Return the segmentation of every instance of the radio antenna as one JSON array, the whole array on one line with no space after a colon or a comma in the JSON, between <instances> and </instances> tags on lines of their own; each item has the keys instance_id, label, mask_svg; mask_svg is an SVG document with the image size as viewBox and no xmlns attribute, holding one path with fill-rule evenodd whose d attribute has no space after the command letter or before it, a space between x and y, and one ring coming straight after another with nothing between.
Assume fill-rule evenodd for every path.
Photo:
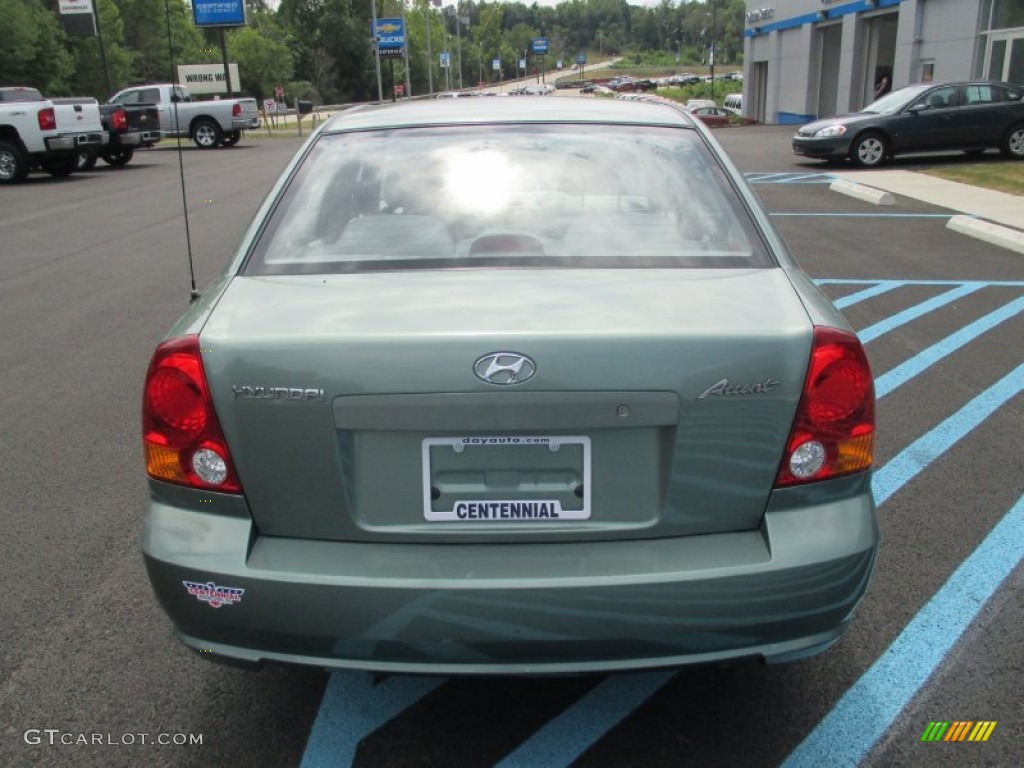
<instances>
[{"instance_id":1,"label":"radio antenna","mask_svg":"<svg viewBox=\"0 0 1024 768\"><path fill-rule=\"evenodd\" d=\"M191 242L185 179L183 165L183 156L181 136L178 130L179 122L177 94L176 89L178 85L172 40L169 0L165 0L165 8L168 50L171 73L172 90L171 99L173 114L173 125L176 136L178 161L186 239L190 281L190 302L196 301L200 295L196 285L192 246Z\"/></svg>"}]
</instances>

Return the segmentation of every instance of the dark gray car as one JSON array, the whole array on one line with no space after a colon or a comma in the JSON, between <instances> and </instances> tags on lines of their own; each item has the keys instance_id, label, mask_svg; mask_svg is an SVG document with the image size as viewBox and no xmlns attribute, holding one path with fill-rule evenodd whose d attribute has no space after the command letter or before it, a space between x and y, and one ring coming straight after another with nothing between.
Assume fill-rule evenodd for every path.
<instances>
[{"instance_id":1,"label":"dark gray car","mask_svg":"<svg viewBox=\"0 0 1024 768\"><path fill-rule=\"evenodd\" d=\"M990 81L917 84L889 93L857 113L827 118L805 125L798 130L791 143L796 155L832 161L848 159L857 165L867 167L878 166L897 154L945 151L962 151L979 154L989 148L999 149L1007 157L1024 159L1024 105L1021 88L1013 84Z\"/></svg>"}]
</instances>

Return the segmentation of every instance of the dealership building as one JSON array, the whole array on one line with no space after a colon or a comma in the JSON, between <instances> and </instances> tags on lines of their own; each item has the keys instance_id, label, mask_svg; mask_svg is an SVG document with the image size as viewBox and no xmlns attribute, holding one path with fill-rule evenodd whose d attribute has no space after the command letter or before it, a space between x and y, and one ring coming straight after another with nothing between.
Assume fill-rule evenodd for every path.
<instances>
[{"instance_id":1,"label":"dealership building","mask_svg":"<svg viewBox=\"0 0 1024 768\"><path fill-rule=\"evenodd\" d=\"M803 123L821 117L858 110L873 100L877 84L886 75L894 89L917 82L981 78L1024 83L1024 0L748 0L746 7L744 113L766 123Z\"/></svg>"}]
</instances>

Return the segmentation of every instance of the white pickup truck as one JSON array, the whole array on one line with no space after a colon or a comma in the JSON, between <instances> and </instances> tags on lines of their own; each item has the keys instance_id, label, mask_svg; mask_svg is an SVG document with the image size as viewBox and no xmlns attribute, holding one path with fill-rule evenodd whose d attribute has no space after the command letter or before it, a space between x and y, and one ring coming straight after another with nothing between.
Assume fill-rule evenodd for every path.
<instances>
[{"instance_id":1,"label":"white pickup truck","mask_svg":"<svg viewBox=\"0 0 1024 768\"><path fill-rule=\"evenodd\" d=\"M76 169L78 153L83 150L100 149L108 140L102 126L99 104L94 100L77 100L73 103L56 104L42 96L37 89L25 87L0 87L0 184L21 182L33 168L39 168L53 176L67 176Z\"/></svg>"},{"instance_id":2,"label":"white pickup truck","mask_svg":"<svg viewBox=\"0 0 1024 768\"><path fill-rule=\"evenodd\" d=\"M194 102L184 86L168 84L155 84L124 89L113 96L109 102L126 105L139 104L157 104L160 116L160 126L164 136L188 136L200 148L205 149L220 146L232 146L240 140L242 130L259 127L258 107L255 98L219 99Z\"/></svg>"}]
</instances>

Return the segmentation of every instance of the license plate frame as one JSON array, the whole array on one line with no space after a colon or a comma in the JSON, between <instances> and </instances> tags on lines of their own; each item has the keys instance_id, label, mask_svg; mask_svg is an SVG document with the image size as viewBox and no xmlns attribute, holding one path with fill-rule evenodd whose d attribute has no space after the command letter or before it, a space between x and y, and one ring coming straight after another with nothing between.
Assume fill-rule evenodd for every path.
<instances>
[{"instance_id":1,"label":"license plate frame","mask_svg":"<svg viewBox=\"0 0 1024 768\"><path fill-rule=\"evenodd\" d=\"M571 521L575 522L589 520L591 515L592 462L590 437L583 435L502 435L460 436L447 437L427 437L422 439L422 486L424 519L429 522L455 522L464 524L475 521L519 523ZM579 446L581 456L578 469L582 492L579 508L564 505L556 498L479 498L455 499L451 509L434 509L432 494L434 475L432 469L431 450L446 445L459 454L467 451L492 452L513 446L520 449L558 451L564 446Z\"/></svg>"}]
</instances>

